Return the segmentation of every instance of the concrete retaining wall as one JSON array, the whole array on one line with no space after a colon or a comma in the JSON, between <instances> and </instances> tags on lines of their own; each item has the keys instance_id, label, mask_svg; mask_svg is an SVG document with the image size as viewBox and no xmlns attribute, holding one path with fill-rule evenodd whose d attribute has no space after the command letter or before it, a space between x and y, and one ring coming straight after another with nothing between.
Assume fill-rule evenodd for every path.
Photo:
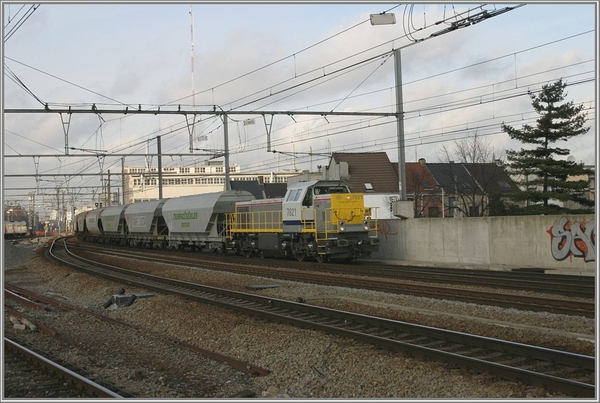
<instances>
[{"instance_id":1,"label":"concrete retaining wall","mask_svg":"<svg viewBox=\"0 0 600 403\"><path fill-rule=\"evenodd\" d=\"M455 266L474 266L526 268L549 268L548 273L595 275L597 265L595 215L571 215L569 216L522 216L443 219L437 218L409 219L405 220L393 219L379 221L381 245L379 252L373 255L374 259L401 261L428 264L449 264Z\"/></svg>"}]
</instances>

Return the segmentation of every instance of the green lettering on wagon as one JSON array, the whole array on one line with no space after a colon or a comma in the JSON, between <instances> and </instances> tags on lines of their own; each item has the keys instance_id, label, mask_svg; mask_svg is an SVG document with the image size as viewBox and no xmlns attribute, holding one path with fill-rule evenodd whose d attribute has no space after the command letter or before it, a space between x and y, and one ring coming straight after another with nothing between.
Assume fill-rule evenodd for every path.
<instances>
[{"instance_id":1,"label":"green lettering on wagon","mask_svg":"<svg viewBox=\"0 0 600 403\"><path fill-rule=\"evenodd\" d=\"M194 220L198 219L198 213L196 212L186 212L182 213L174 213L173 216L173 220Z\"/></svg>"}]
</instances>

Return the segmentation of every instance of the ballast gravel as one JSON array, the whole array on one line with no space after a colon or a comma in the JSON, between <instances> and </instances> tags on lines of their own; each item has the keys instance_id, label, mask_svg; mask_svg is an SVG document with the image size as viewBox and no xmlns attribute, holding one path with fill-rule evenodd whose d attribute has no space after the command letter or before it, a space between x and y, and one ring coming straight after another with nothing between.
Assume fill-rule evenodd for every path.
<instances>
[{"instance_id":1,"label":"ballast gravel","mask_svg":"<svg viewBox=\"0 0 600 403\"><path fill-rule=\"evenodd\" d=\"M500 379L490 374L449 367L445 364L378 349L370 345L332 335L262 320L170 295L157 294L80 273L49 262L44 258L45 240L15 245L4 241L4 281L20 287L143 327L148 331L141 331L102 321L80 312L34 311L15 305L31 319L57 330L58 336L14 329L5 310L3 325L5 334L25 339L96 373L105 380L145 399L186 398L238 399L248 397L263 399L333 398L442 399L557 398L566 397L540 388ZM134 261L131 266L164 276L281 299L302 300L307 303L454 330L591 355L595 354L595 324L593 319L478 306L469 304L337 287L329 287L213 271ZM163 336L180 340L272 371L268 376L249 376L228 365L176 347L165 342ZM144 295L129 306L104 309L102 305L122 288L131 294ZM245 286L259 284L277 285L269 288L249 290Z\"/></svg>"}]
</instances>

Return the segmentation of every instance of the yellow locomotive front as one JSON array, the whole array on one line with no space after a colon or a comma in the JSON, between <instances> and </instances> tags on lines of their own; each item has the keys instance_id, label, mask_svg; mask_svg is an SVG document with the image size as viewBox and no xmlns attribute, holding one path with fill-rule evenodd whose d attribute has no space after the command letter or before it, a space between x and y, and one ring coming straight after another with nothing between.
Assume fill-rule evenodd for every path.
<instances>
[{"instance_id":1,"label":"yellow locomotive front","mask_svg":"<svg viewBox=\"0 0 600 403\"><path fill-rule=\"evenodd\" d=\"M308 256L320 261L334 259L350 260L368 257L378 249L377 222L375 210L364 206L364 195L359 193L351 193L346 185L338 181L308 181L290 185L284 198L280 199L247 202L236 206L236 212L228 217L229 238L233 249L246 255L258 254L262 256L293 256L299 261ZM273 217L277 217L277 223L273 223Z\"/></svg>"},{"instance_id":2,"label":"yellow locomotive front","mask_svg":"<svg viewBox=\"0 0 600 403\"><path fill-rule=\"evenodd\" d=\"M328 258L335 258L349 260L369 257L371 253L377 251L379 242L378 235L377 219L375 215L376 209L364 206L364 195L360 193L339 193L321 194L315 195L313 206L315 213L315 228L314 232L318 248L318 253Z\"/></svg>"}]
</instances>

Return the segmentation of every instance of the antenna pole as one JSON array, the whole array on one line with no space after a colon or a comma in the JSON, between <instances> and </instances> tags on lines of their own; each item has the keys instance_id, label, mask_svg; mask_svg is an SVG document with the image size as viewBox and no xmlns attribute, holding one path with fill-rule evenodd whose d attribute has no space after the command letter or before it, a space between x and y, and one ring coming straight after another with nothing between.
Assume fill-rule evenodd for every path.
<instances>
[{"instance_id":1,"label":"antenna pole","mask_svg":"<svg viewBox=\"0 0 600 403\"><path fill-rule=\"evenodd\" d=\"M189 10L190 18L190 28L191 50L191 73L192 95L192 100L193 110L195 110L195 92L194 69L194 22L192 6L190 4L190 12ZM189 149L190 153L193 153L194 145L194 136L195 118L194 114L190 132L189 143Z\"/></svg>"}]
</instances>

